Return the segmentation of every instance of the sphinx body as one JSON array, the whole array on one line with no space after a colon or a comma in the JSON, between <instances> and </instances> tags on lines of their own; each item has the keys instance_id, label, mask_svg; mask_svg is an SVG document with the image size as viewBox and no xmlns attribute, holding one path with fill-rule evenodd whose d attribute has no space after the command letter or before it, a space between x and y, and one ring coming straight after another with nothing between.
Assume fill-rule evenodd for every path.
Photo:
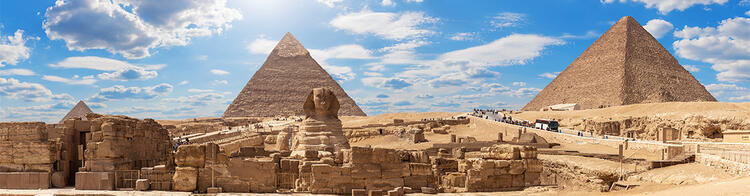
<instances>
[{"instance_id":1,"label":"sphinx body","mask_svg":"<svg viewBox=\"0 0 750 196\"><path fill-rule=\"evenodd\" d=\"M338 117L339 103L332 91L326 88L315 88L309 94L304 105L305 118L300 126L300 130L294 137L292 144L292 156L299 155L304 155L305 150L306 151L331 152L318 154L329 154L340 150L349 148L349 144L347 139L344 135L342 129L342 124Z\"/></svg>"}]
</instances>

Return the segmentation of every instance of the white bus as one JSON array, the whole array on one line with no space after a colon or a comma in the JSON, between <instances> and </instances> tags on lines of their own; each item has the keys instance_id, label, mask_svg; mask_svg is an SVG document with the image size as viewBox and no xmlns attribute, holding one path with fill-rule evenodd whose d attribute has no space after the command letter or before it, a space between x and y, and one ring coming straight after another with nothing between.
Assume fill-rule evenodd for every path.
<instances>
[{"instance_id":1,"label":"white bus","mask_svg":"<svg viewBox=\"0 0 750 196\"><path fill-rule=\"evenodd\" d=\"M534 128L539 129L550 131L557 131L558 129L559 124L557 121L544 119L537 119L534 125Z\"/></svg>"}]
</instances>

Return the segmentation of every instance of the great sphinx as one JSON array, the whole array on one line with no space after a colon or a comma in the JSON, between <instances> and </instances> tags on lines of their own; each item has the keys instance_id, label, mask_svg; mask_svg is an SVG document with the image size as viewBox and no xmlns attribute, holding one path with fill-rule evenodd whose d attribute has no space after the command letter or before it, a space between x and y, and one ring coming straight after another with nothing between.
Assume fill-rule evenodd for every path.
<instances>
[{"instance_id":1,"label":"great sphinx","mask_svg":"<svg viewBox=\"0 0 750 196\"><path fill-rule=\"evenodd\" d=\"M338 99L330 89L324 88L314 88L308 95L306 100L303 106L305 117L300 126L299 132L295 134L292 144L292 156L304 154L304 151L323 151L332 153L342 149L349 149L349 144L347 139L344 135L342 129L342 124L338 117L338 111L340 107ZM323 154L331 154L329 153L320 153Z\"/></svg>"}]
</instances>

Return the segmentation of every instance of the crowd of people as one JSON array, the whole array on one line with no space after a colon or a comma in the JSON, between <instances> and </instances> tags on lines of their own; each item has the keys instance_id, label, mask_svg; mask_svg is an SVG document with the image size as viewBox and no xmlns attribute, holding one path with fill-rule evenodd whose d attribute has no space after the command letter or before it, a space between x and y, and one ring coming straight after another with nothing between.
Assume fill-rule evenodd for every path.
<instances>
[{"instance_id":1,"label":"crowd of people","mask_svg":"<svg viewBox=\"0 0 750 196\"><path fill-rule=\"evenodd\" d=\"M179 146L182 145L187 144L191 144L190 140L189 139L189 138L182 139L181 137L179 138L178 138L177 142L175 142L173 147L174 152L176 152Z\"/></svg>"}]
</instances>

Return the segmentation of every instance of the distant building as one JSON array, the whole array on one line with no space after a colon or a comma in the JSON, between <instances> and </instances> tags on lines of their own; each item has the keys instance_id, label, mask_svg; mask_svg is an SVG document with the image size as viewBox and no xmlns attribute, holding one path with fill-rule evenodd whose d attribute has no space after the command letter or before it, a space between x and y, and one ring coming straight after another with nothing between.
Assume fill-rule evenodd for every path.
<instances>
[{"instance_id":1,"label":"distant building","mask_svg":"<svg viewBox=\"0 0 750 196\"><path fill-rule=\"evenodd\" d=\"M567 111L580 110L580 106L578 104L574 103L570 104L560 104L549 106L545 108L541 109L544 111Z\"/></svg>"},{"instance_id":2,"label":"distant building","mask_svg":"<svg viewBox=\"0 0 750 196\"><path fill-rule=\"evenodd\" d=\"M727 130L723 132L723 142L728 143L750 143L750 130Z\"/></svg>"}]
</instances>

